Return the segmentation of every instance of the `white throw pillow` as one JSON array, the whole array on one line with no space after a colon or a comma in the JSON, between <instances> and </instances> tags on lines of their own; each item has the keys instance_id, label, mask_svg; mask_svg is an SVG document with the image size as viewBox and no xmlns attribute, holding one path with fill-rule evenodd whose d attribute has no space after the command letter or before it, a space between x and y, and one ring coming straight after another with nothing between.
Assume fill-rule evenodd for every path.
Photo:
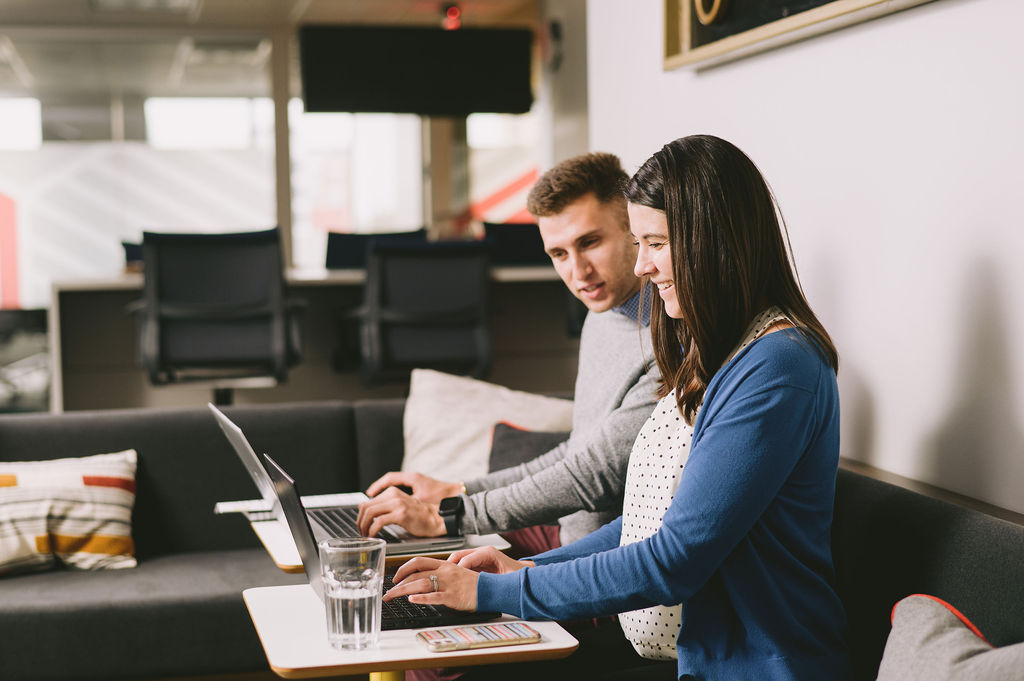
<instances>
[{"instance_id":1,"label":"white throw pillow","mask_svg":"<svg viewBox=\"0 0 1024 681\"><path fill-rule=\"evenodd\" d=\"M131 568L136 566L131 529L131 517L135 499L137 458L135 449L121 452L74 458L20 462L0 462L0 574L5 574L50 568L58 561L71 568L91 570Z\"/></svg>"},{"instance_id":2,"label":"white throw pillow","mask_svg":"<svg viewBox=\"0 0 1024 681\"><path fill-rule=\"evenodd\" d=\"M420 472L445 481L465 481L485 475L488 471L492 431L495 423L504 421L529 430L550 431L571 431L573 402L515 390L470 378L455 376L431 370L417 369L412 372L410 390L404 413L404 441L405 451L402 468L406 472Z\"/></svg>"}]
</instances>

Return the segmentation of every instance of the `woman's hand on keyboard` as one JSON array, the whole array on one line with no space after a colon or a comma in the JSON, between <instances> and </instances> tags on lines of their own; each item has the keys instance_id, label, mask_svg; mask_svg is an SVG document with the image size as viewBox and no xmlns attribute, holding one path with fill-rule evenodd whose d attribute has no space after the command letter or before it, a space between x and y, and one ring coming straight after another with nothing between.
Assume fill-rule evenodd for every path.
<instances>
[{"instance_id":1,"label":"woman's hand on keyboard","mask_svg":"<svg viewBox=\"0 0 1024 681\"><path fill-rule=\"evenodd\" d=\"M486 546L478 548L461 550L453 553L449 556L448 561L477 572L487 572L499 574L505 574L517 571L526 567L533 567L536 563L526 560L517 560L508 556L492 546Z\"/></svg>"},{"instance_id":2,"label":"woman's hand on keyboard","mask_svg":"<svg viewBox=\"0 0 1024 681\"><path fill-rule=\"evenodd\" d=\"M384 526L392 524L399 525L415 536L429 537L442 536L447 534L443 518L439 514L437 506L423 502L403 492L395 487L389 487L375 497L360 504L357 522L360 532L366 536L375 536Z\"/></svg>"},{"instance_id":3,"label":"woman's hand on keyboard","mask_svg":"<svg viewBox=\"0 0 1024 681\"><path fill-rule=\"evenodd\" d=\"M424 557L416 557L402 565L394 576L395 586L384 595L384 600L388 601L401 596L408 596L410 602L415 603L446 606L457 610L472 611L476 610L476 589L478 573L450 562Z\"/></svg>"}]
</instances>

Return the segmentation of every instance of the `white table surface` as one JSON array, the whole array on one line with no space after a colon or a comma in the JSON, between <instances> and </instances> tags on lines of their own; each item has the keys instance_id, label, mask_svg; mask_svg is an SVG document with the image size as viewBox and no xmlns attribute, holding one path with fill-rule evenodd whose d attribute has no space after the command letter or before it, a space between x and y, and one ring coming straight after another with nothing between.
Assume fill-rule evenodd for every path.
<instances>
[{"instance_id":1,"label":"white table surface","mask_svg":"<svg viewBox=\"0 0 1024 681\"><path fill-rule=\"evenodd\" d=\"M250 525L278 567L286 572L297 573L303 572L302 562L288 527L276 520L252 521ZM492 546L502 551L510 548L510 544L496 533L486 535L466 535L466 544L463 548L475 548L485 546ZM424 555L442 558L448 557L450 550L436 553L421 553L401 555L388 555L386 561L388 565L400 564L416 555Z\"/></svg>"},{"instance_id":2,"label":"white table surface","mask_svg":"<svg viewBox=\"0 0 1024 681\"><path fill-rule=\"evenodd\" d=\"M361 651L343 651L334 649L328 644L324 606L309 585L250 588L243 592L243 597L272 670L283 678L303 678L400 670L444 666L448 667L559 658L571 654L578 646L578 641L555 622L529 622L542 635L541 642L534 644L434 653L416 640L416 630L383 631L377 648ZM519 621L506 614L501 621Z\"/></svg>"}]
</instances>

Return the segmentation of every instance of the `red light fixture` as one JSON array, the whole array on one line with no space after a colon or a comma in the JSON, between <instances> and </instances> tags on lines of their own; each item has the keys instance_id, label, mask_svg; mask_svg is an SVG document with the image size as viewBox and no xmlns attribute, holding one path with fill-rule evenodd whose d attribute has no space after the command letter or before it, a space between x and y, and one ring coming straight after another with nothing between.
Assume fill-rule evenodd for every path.
<instances>
[{"instance_id":1,"label":"red light fixture","mask_svg":"<svg viewBox=\"0 0 1024 681\"><path fill-rule=\"evenodd\" d=\"M443 8L442 28L446 30L458 30L461 26L461 10L457 4L445 4Z\"/></svg>"}]
</instances>

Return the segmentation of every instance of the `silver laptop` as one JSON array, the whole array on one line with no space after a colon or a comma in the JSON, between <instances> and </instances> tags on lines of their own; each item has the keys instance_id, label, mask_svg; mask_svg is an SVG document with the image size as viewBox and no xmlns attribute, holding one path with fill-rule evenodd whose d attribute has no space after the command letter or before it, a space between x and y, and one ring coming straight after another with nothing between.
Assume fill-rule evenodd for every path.
<instances>
[{"instance_id":1,"label":"silver laptop","mask_svg":"<svg viewBox=\"0 0 1024 681\"><path fill-rule=\"evenodd\" d=\"M311 586L320 599L324 599L320 562L313 527L309 522L309 515L304 511L295 482L269 455L264 455L265 464L280 499L283 512L302 561L303 567ZM409 603L407 596L382 604L382 629L386 630L475 623L495 619L502 615L497 612L462 612L439 606ZM385 574L384 585L385 592L393 586L392 573Z\"/></svg>"},{"instance_id":2,"label":"silver laptop","mask_svg":"<svg viewBox=\"0 0 1024 681\"><path fill-rule=\"evenodd\" d=\"M287 525L287 520L282 510L281 501L272 479L251 446L241 429L212 404L207 404L219 425L249 474L260 493L266 507L278 522ZM387 541L387 553L391 555L429 553L454 550L465 546L465 536L418 537L408 533L402 526L388 525L377 535ZM327 506L306 509L316 541L331 537L353 537L360 536L356 522L359 507L355 505Z\"/></svg>"}]
</instances>

